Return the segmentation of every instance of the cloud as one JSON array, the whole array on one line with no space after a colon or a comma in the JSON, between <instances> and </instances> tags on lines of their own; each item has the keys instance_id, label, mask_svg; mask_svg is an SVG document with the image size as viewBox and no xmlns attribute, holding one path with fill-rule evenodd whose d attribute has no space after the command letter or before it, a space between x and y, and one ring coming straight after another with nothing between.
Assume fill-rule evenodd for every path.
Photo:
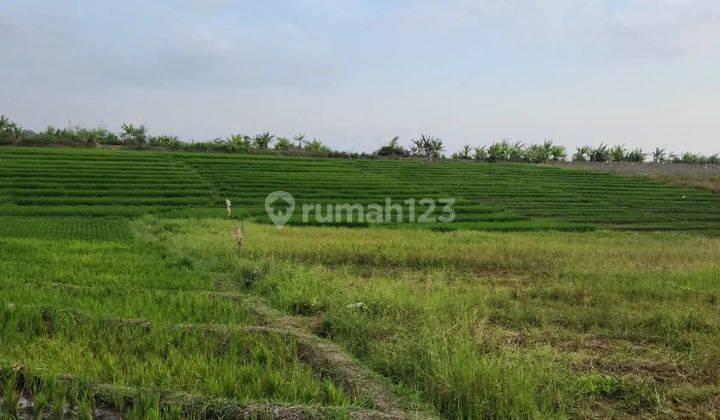
<instances>
[{"instance_id":1,"label":"cloud","mask_svg":"<svg viewBox=\"0 0 720 420\"><path fill-rule=\"evenodd\" d=\"M606 56L654 58L719 55L720 51L720 2L713 0L630 0L617 4L604 0L573 1L569 0L449 0L441 2L429 0L412 0L396 10L391 19L397 22L403 31L439 34L450 32L467 31L474 28L479 32L500 32L503 38L510 43L517 41L527 44L538 44L561 41L566 44L576 44L581 48Z\"/></svg>"},{"instance_id":2,"label":"cloud","mask_svg":"<svg viewBox=\"0 0 720 420\"><path fill-rule=\"evenodd\" d=\"M665 58L695 56L711 56L720 54L720 2L695 0L658 0L654 1L639 1L629 2L626 8L609 16L603 30L607 42L605 46L607 52L615 55Z\"/></svg>"},{"instance_id":3,"label":"cloud","mask_svg":"<svg viewBox=\"0 0 720 420\"><path fill-rule=\"evenodd\" d=\"M30 80L35 83L83 87L117 85L148 88L179 87L194 87L198 89L255 89L270 85L297 88L331 85L335 81L338 70L330 56L334 52L324 40L314 38L296 27L278 25L268 26L263 20L243 19L246 9L236 7L234 19L222 20L223 13L211 13L227 6L227 2L217 0L212 2L188 2L196 5L186 11L168 13L166 9L148 10L146 15L138 18L133 7L120 7L111 13L103 9L103 13L54 10L37 10L31 6L17 9L8 8L0 17L0 34L6 49L0 60L4 75L19 83ZM193 14L199 8L208 12L201 21L193 22L198 16ZM162 14L162 25L158 20Z\"/></svg>"}]
</instances>

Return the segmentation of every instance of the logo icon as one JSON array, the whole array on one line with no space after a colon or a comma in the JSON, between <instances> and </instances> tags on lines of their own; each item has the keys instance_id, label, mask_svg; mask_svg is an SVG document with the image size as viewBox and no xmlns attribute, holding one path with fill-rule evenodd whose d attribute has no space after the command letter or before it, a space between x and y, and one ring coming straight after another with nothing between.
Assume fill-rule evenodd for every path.
<instances>
[{"instance_id":1,"label":"logo icon","mask_svg":"<svg viewBox=\"0 0 720 420\"><path fill-rule=\"evenodd\" d=\"M265 200L265 209L270 219L279 229L283 228L293 214L295 207L295 202L294 198L290 193L283 191L274 191L267 196Z\"/></svg>"}]
</instances>

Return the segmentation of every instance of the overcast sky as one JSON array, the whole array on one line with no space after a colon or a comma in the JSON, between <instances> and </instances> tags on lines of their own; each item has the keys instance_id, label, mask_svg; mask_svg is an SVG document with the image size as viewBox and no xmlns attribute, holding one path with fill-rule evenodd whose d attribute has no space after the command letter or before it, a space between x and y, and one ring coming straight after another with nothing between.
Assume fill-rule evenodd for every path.
<instances>
[{"instance_id":1,"label":"overcast sky","mask_svg":"<svg viewBox=\"0 0 720 420\"><path fill-rule=\"evenodd\" d=\"M122 122L145 123L153 134L173 134L185 139L207 139L236 132L251 134L267 130L284 136L304 132L342 150L370 151L396 135L406 142L421 132L443 137L450 152L465 143L485 144L502 138L537 142L547 138L572 147L603 142L648 148L660 146L679 151L720 152L720 0L348 0L226 1L222 0L68 1L4 0L0 2L0 110L31 130L73 124L117 130Z\"/></svg>"}]
</instances>

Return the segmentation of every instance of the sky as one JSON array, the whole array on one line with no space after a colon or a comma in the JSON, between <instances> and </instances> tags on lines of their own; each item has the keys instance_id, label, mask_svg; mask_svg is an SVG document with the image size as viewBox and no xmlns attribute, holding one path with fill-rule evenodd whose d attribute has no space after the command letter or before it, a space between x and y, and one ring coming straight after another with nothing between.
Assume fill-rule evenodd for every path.
<instances>
[{"instance_id":1,"label":"sky","mask_svg":"<svg viewBox=\"0 0 720 420\"><path fill-rule=\"evenodd\" d=\"M252 134L265 131L288 136L302 132L340 150L371 151L398 135L405 144L423 132L441 137L450 153L465 144L480 145L503 139L528 142L551 139L570 148L602 142L651 149L661 147L677 151L720 153L720 0L294 0L232 1L228 0L74 1L3 0L0 6L0 111L29 129L40 130L49 125L103 126L116 131L123 122L147 125L151 134L170 134L185 139L205 140L234 133Z\"/></svg>"}]
</instances>

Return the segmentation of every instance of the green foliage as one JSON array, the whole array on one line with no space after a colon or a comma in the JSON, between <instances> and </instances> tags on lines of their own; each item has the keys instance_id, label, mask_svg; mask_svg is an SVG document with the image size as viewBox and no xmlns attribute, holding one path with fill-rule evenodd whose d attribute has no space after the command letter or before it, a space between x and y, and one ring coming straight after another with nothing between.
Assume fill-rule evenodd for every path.
<instances>
[{"instance_id":1,"label":"green foliage","mask_svg":"<svg viewBox=\"0 0 720 420\"><path fill-rule=\"evenodd\" d=\"M143 124L137 127L132 124L122 124L121 129L122 130L119 136L120 139L124 144L138 146L145 146L148 142L148 133L146 128Z\"/></svg>"},{"instance_id":2,"label":"green foliage","mask_svg":"<svg viewBox=\"0 0 720 420\"><path fill-rule=\"evenodd\" d=\"M252 139L252 143L255 148L259 150L267 150L275 138L276 137L268 132L266 132L257 135Z\"/></svg>"},{"instance_id":3,"label":"green foliage","mask_svg":"<svg viewBox=\"0 0 720 420\"><path fill-rule=\"evenodd\" d=\"M396 136L391 139L389 143L381 147L376 151L374 153L375 155L385 157L405 157L409 156L408 150L399 143L399 137Z\"/></svg>"},{"instance_id":4,"label":"green foliage","mask_svg":"<svg viewBox=\"0 0 720 420\"><path fill-rule=\"evenodd\" d=\"M564 146L555 145L551 140L547 140L540 144L533 143L529 145L519 142L511 143L508 139L491 144L487 148L483 146L474 149L474 160L489 162L513 162L542 163L565 160L566 155ZM469 154L471 150L465 150L462 152Z\"/></svg>"},{"instance_id":5,"label":"green foliage","mask_svg":"<svg viewBox=\"0 0 720 420\"><path fill-rule=\"evenodd\" d=\"M305 150L312 153L327 153L331 152L331 149L325 145L319 140L318 139L314 139L311 141L305 144Z\"/></svg>"},{"instance_id":6,"label":"green foliage","mask_svg":"<svg viewBox=\"0 0 720 420\"><path fill-rule=\"evenodd\" d=\"M88 129L77 127L58 129L51 127L40 133L24 130L4 115L0 117L0 144L15 144L36 146L51 145L65 145L90 148L105 145L120 145L137 147L147 147L196 152L261 153L272 152L293 155L304 155L353 158L362 157L418 157L432 160L442 158L445 148L442 140L436 136L423 135L412 141L409 149L399 144L399 138L395 137L370 155L336 151L316 140L308 141L304 133L295 135L292 140L286 137L277 137L269 132L260 133L252 137L238 134L225 138L218 138L201 142L185 142L174 136L164 135L153 137L143 125L137 127L132 124L123 124L119 136L104 128ZM515 162L540 163L564 161L567 157L566 148L547 140L540 144L526 144L505 140L486 146L473 147L467 144L451 155L451 159L490 162ZM640 149L627 150L624 146L609 147L602 143L596 147L582 146L573 154L572 160L578 162L644 162L647 155ZM674 154L667 155L663 149L657 149L653 155L653 162L659 163L720 164L720 154L706 156L688 153L679 156ZM275 141L275 147L270 149Z\"/></svg>"},{"instance_id":7,"label":"green foliage","mask_svg":"<svg viewBox=\"0 0 720 420\"><path fill-rule=\"evenodd\" d=\"M170 149L177 148L181 143L178 137L169 135L161 135L159 136L154 136L149 138L148 145L154 147L160 147Z\"/></svg>"},{"instance_id":8,"label":"green foliage","mask_svg":"<svg viewBox=\"0 0 720 420\"><path fill-rule=\"evenodd\" d=\"M252 150L236 155L35 148L2 148L0 152L0 216L84 216L129 217L144 214L171 214L179 217L222 216L225 197L232 199L239 216L269 223L263 201L269 191L290 189L297 198L299 209L303 203L326 204L345 202L384 205L386 196L398 203L409 198L454 197L456 216L453 223L430 223L420 227L446 231L473 229L501 231L560 230L588 230L600 225L615 229L710 230L720 222L718 197L693 189L668 187L648 180L574 171L566 169L505 164L491 165L468 165L446 161L424 166L413 161L389 162L382 160L323 160L252 154ZM233 145L245 146L245 136L237 135L234 142L220 141L216 151L232 150ZM289 224L301 224L300 210ZM312 143L311 150L323 150ZM551 150L548 143L542 150Z\"/></svg>"},{"instance_id":9,"label":"green foliage","mask_svg":"<svg viewBox=\"0 0 720 420\"><path fill-rule=\"evenodd\" d=\"M478 146L473 148L473 156L474 160L479 161L487 161L489 155L486 147L484 146Z\"/></svg>"},{"instance_id":10,"label":"green foliage","mask_svg":"<svg viewBox=\"0 0 720 420\"><path fill-rule=\"evenodd\" d=\"M657 148L653 151L652 155L652 159L654 163L663 163L667 162L667 154L665 150L661 148Z\"/></svg>"},{"instance_id":11,"label":"green foliage","mask_svg":"<svg viewBox=\"0 0 720 420\"><path fill-rule=\"evenodd\" d=\"M578 147L572 157L572 161L577 162L586 162L590 161L590 155L593 149L589 146L580 146L582 147Z\"/></svg>"},{"instance_id":12,"label":"green foliage","mask_svg":"<svg viewBox=\"0 0 720 420\"><path fill-rule=\"evenodd\" d=\"M5 115L0 115L0 144L10 144L15 143L21 140L22 136L22 129L19 125L12 121Z\"/></svg>"},{"instance_id":13,"label":"green foliage","mask_svg":"<svg viewBox=\"0 0 720 420\"><path fill-rule=\"evenodd\" d=\"M295 147L294 146L290 139L286 137L278 137L274 147L276 151L277 150L282 151L288 151Z\"/></svg>"},{"instance_id":14,"label":"green foliage","mask_svg":"<svg viewBox=\"0 0 720 420\"><path fill-rule=\"evenodd\" d=\"M296 145L298 149L302 149L306 144L307 143L305 134L298 134L293 137L293 140L297 143Z\"/></svg>"},{"instance_id":15,"label":"green foliage","mask_svg":"<svg viewBox=\"0 0 720 420\"><path fill-rule=\"evenodd\" d=\"M430 135L421 134L419 138L411 140L410 152L413 156L426 158L430 160L440 158L444 149L443 141L440 138Z\"/></svg>"},{"instance_id":16,"label":"green foliage","mask_svg":"<svg viewBox=\"0 0 720 420\"><path fill-rule=\"evenodd\" d=\"M458 151L452 154L451 158L457 160L469 160L472 158L471 155L472 146L466 144Z\"/></svg>"},{"instance_id":17,"label":"green foliage","mask_svg":"<svg viewBox=\"0 0 720 420\"><path fill-rule=\"evenodd\" d=\"M647 154L642 151L641 149L637 148L628 152L625 156L625 160L628 162L641 163L645 161Z\"/></svg>"},{"instance_id":18,"label":"green foliage","mask_svg":"<svg viewBox=\"0 0 720 420\"><path fill-rule=\"evenodd\" d=\"M221 241L229 223L217 220L198 226L186 220L187 228L160 243L169 249L201 256L204 266L221 277L242 268L264 263L264 274L249 285L248 291L261 296L286 313L312 313L322 307L324 317L323 334L352 351L356 357L395 382L416 391L435 406L442 417L454 418L586 417L587 412L600 417L675 415L691 408L686 397L678 407L667 402L676 385L694 388L705 387L702 378L714 378L718 372L716 344L720 330L714 323L717 309L702 296L718 294L714 279L720 269L718 240L683 234L643 234L600 231L589 233L499 233L477 232L436 233L419 230L392 231L373 229L285 228L281 231L271 226L246 225L247 234L263 240L250 242L242 253L228 252L231 245ZM698 414L718 394L717 386L694 397Z\"/></svg>"}]
</instances>

